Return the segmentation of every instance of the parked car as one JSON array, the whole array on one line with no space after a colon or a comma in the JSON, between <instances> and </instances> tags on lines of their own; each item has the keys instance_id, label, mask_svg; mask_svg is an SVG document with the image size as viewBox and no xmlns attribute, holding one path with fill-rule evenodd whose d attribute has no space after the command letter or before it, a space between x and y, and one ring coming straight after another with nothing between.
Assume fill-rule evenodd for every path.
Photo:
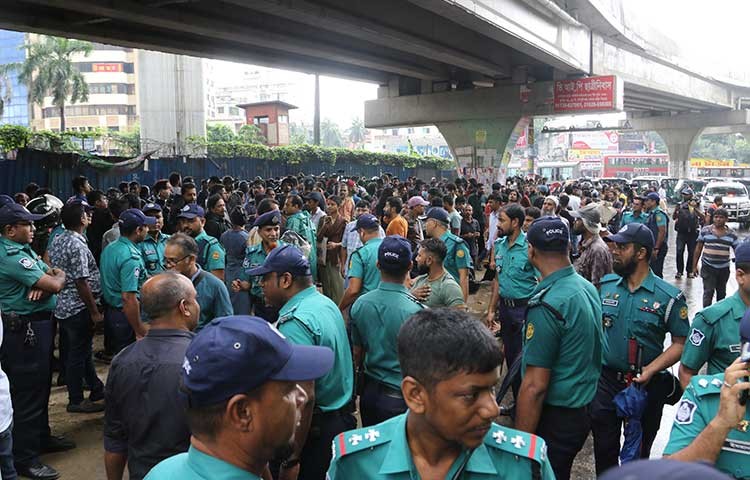
<instances>
[{"instance_id":1,"label":"parked car","mask_svg":"<svg viewBox=\"0 0 750 480\"><path fill-rule=\"evenodd\" d=\"M673 194L670 198L671 203L679 204L682 200L681 191L686 184L692 188L694 194L699 194L703 189L708 182L703 180L687 179L679 179L675 185Z\"/></svg>"},{"instance_id":2,"label":"parked car","mask_svg":"<svg viewBox=\"0 0 750 480\"><path fill-rule=\"evenodd\" d=\"M705 212L713 202L715 196L722 196L723 206L727 211L729 216L728 220L732 222L737 222L741 224L743 228L750 224L750 199L747 188L742 183L735 181L717 181L708 183L701 192L701 206Z\"/></svg>"}]
</instances>

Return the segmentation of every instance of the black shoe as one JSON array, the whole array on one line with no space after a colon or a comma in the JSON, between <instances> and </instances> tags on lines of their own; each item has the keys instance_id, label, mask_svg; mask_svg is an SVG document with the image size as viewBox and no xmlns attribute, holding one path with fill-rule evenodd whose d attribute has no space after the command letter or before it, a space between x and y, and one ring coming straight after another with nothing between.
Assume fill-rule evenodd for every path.
<instances>
[{"instance_id":1,"label":"black shoe","mask_svg":"<svg viewBox=\"0 0 750 480\"><path fill-rule=\"evenodd\" d=\"M76 444L72 441L62 436L54 435L50 435L47 439L42 448L42 453L52 453L65 451L70 450L76 448Z\"/></svg>"},{"instance_id":2,"label":"black shoe","mask_svg":"<svg viewBox=\"0 0 750 480\"><path fill-rule=\"evenodd\" d=\"M92 402L96 402L104 399L105 397L103 387L101 387L97 390L92 390L89 396L89 400Z\"/></svg>"},{"instance_id":3,"label":"black shoe","mask_svg":"<svg viewBox=\"0 0 750 480\"><path fill-rule=\"evenodd\" d=\"M90 400L85 399L77 404L68 404L66 410L70 413L95 413L104 411L105 408L103 404L94 403Z\"/></svg>"},{"instance_id":4,"label":"black shoe","mask_svg":"<svg viewBox=\"0 0 750 480\"><path fill-rule=\"evenodd\" d=\"M24 466L20 465L16 465L17 472L20 476L38 480L54 480L59 478L61 476L53 467L37 462L31 465Z\"/></svg>"},{"instance_id":5,"label":"black shoe","mask_svg":"<svg viewBox=\"0 0 750 480\"><path fill-rule=\"evenodd\" d=\"M61 387L66 385L66 380L64 375L60 374L57 376L56 386Z\"/></svg>"}]
</instances>

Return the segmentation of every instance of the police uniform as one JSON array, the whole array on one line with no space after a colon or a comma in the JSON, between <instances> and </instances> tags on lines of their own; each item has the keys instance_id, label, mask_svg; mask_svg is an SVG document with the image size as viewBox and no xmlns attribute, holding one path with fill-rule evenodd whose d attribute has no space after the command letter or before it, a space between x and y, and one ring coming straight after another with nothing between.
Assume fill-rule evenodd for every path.
<instances>
[{"instance_id":1,"label":"police uniform","mask_svg":"<svg viewBox=\"0 0 750 480\"><path fill-rule=\"evenodd\" d=\"M444 261L444 267L453 277L460 285L460 278L459 269L472 269L472 261L469 248L465 241L451 232L447 231L439 238L445 243L447 251Z\"/></svg>"},{"instance_id":2,"label":"police uniform","mask_svg":"<svg viewBox=\"0 0 750 480\"><path fill-rule=\"evenodd\" d=\"M401 369L399 364L396 339L401 325L413 314L425 308L408 291L403 284L382 281L377 289L360 296L354 303L350 312L353 344L361 348L364 356L364 387L360 400L362 423L366 426L376 424L405 411L406 407L401 390ZM408 240L398 236L390 236L383 239L378 250L377 260L383 270L392 265L407 269L411 262L411 252Z\"/></svg>"},{"instance_id":3,"label":"police uniform","mask_svg":"<svg viewBox=\"0 0 750 480\"><path fill-rule=\"evenodd\" d=\"M623 213L620 225L622 227L632 223L646 224L649 216L648 213L642 211L637 215L632 211L627 211Z\"/></svg>"},{"instance_id":4,"label":"police uniform","mask_svg":"<svg viewBox=\"0 0 750 480\"><path fill-rule=\"evenodd\" d=\"M688 337L680 361L686 367L692 370L699 371L704 364L708 363L707 374L712 375L723 372L739 356L741 349L738 333L740 322L747 308L738 291L733 295L697 313L693 319Z\"/></svg>"},{"instance_id":5,"label":"police uniform","mask_svg":"<svg viewBox=\"0 0 750 480\"><path fill-rule=\"evenodd\" d=\"M382 242L382 238L371 238L364 245L353 252L350 261L348 275L349 278L358 278L362 280L362 286L360 291L360 295L367 293L376 289L381 282L380 271L378 270L376 262L378 249Z\"/></svg>"},{"instance_id":6,"label":"police uniform","mask_svg":"<svg viewBox=\"0 0 750 480\"><path fill-rule=\"evenodd\" d=\"M45 439L49 436L48 409L51 381L51 362L54 330L52 314L56 304L56 295L51 295L34 302L28 301L27 296L32 287L50 269L27 244L20 244L0 236L0 280L3 286L0 290L0 307L5 335L0 350L0 361L11 385L11 398L13 405L13 456L17 466L27 466L38 461Z\"/></svg>"},{"instance_id":7,"label":"police uniform","mask_svg":"<svg viewBox=\"0 0 750 480\"><path fill-rule=\"evenodd\" d=\"M601 324L601 310L598 291L569 264L544 277L534 291L528 305L525 328L521 370L523 378L529 366L550 370L550 377L535 434L545 439L549 448L550 461L558 479L568 479L576 455L584 445L590 430L587 408L596 393L598 378L600 374L604 339ZM528 232L527 240L543 260L546 251L563 256L568 252L569 232L559 217L543 217L533 223Z\"/></svg>"},{"instance_id":8,"label":"police uniform","mask_svg":"<svg viewBox=\"0 0 750 480\"><path fill-rule=\"evenodd\" d=\"M607 340L602 371L596 395L590 407L595 445L595 454L598 474L617 464L622 420L617 417L613 397L627 386L627 375L635 373L630 371L629 344L637 345L642 348L642 365L646 366L663 352L664 339L667 332L676 337L687 337L689 332L688 309L683 295L680 290L650 272L640 286L633 292L628 289L627 280L613 273L601 278L600 289L604 332ZM642 418L643 434L641 458L648 458L652 444L658 430L666 397L679 385L671 374L662 372L653 376L646 389L649 394L647 405Z\"/></svg>"},{"instance_id":9,"label":"police uniform","mask_svg":"<svg viewBox=\"0 0 750 480\"><path fill-rule=\"evenodd\" d=\"M522 331L525 320L527 303L537 285L538 273L528 260L528 251L527 238L525 232L520 232L513 244L509 246L508 236L498 239L494 243L494 256L500 294L498 299L497 312L502 327L500 332L503 343L506 363L509 370L515 360L520 356L522 348ZM518 384L514 384L514 395L516 395Z\"/></svg>"},{"instance_id":10,"label":"police uniform","mask_svg":"<svg viewBox=\"0 0 750 480\"><path fill-rule=\"evenodd\" d=\"M377 425L343 433L334 439L332 447L334 456L327 476L327 480L411 480L420 478L408 442L406 428L408 413L404 413ZM463 450L452 465L445 479L477 480L482 479L506 479L511 480L537 478L542 480L555 478L548 459L546 445L542 437L493 424L481 444L473 450Z\"/></svg>"},{"instance_id":11,"label":"police uniform","mask_svg":"<svg viewBox=\"0 0 750 480\"><path fill-rule=\"evenodd\" d=\"M720 394L724 379L724 372L714 375L693 377L680 401L676 406L674 421L668 443L664 451L664 455L671 455L687 447L708 425L717 415L720 405ZM750 409L747 409L743 421L727 435L714 466L719 470L733 477L744 479L750 478L750 426Z\"/></svg>"},{"instance_id":12,"label":"police uniform","mask_svg":"<svg viewBox=\"0 0 750 480\"><path fill-rule=\"evenodd\" d=\"M217 239L209 235L203 230L194 238L199 248L198 264L205 270L209 272L216 270L225 270L225 251L223 247Z\"/></svg>"},{"instance_id":13,"label":"police uniform","mask_svg":"<svg viewBox=\"0 0 750 480\"><path fill-rule=\"evenodd\" d=\"M645 224L653 234L654 242L656 242L658 238L659 227L665 227L665 234L663 242L659 247L656 257L651 260L650 265L655 275L661 279L663 276L663 264L668 250L668 246L669 226L668 228L669 219L668 215L657 205L649 214L648 218Z\"/></svg>"},{"instance_id":14,"label":"police uniform","mask_svg":"<svg viewBox=\"0 0 750 480\"><path fill-rule=\"evenodd\" d=\"M100 266L102 293L103 300L106 304L105 313L105 349L114 355L135 340L135 334L132 329L123 310L122 292L135 292L139 297L141 288L147 277L145 264L137 245L126 237L122 236L108 246L102 252Z\"/></svg>"},{"instance_id":15,"label":"police uniform","mask_svg":"<svg viewBox=\"0 0 750 480\"><path fill-rule=\"evenodd\" d=\"M141 253L148 276L153 276L165 271L164 262L164 255L167 241L171 236L158 231L157 237L155 238L149 234L143 242L136 245Z\"/></svg>"},{"instance_id":16,"label":"police uniform","mask_svg":"<svg viewBox=\"0 0 750 480\"><path fill-rule=\"evenodd\" d=\"M247 247L245 256L240 274L238 279L251 283L251 288L249 294L253 314L265 319L274 324L278 320L279 308L268 305L267 306L260 283L262 276L253 276L249 275L249 271L262 265L268 255L262 243ZM258 217L252 226L259 227L270 225L280 225L280 212L276 211L272 211L263 214ZM277 243L277 248L285 244L280 239Z\"/></svg>"},{"instance_id":17,"label":"police uniform","mask_svg":"<svg viewBox=\"0 0 750 480\"><path fill-rule=\"evenodd\" d=\"M286 230L290 230L295 232L308 242L310 246L309 260L313 277L313 281L317 281L317 247L316 227L311 220L309 214L305 211L300 211L288 217L286 221Z\"/></svg>"},{"instance_id":18,"label":"police uniform","mask_svg":"<svg viewBox=\"0 0 750 480\"><path fill-rule=\"evenodd\" d=\"M233 310L229 296L228 290L224 283L212 274L201 269L199 265L196 265L197 269L195 273L190 279L197 293L197 301L200 306L200 314L198 323L195 329L196 334L215 318L229 316L233 315Z\"/></svg>"}]
</instances>

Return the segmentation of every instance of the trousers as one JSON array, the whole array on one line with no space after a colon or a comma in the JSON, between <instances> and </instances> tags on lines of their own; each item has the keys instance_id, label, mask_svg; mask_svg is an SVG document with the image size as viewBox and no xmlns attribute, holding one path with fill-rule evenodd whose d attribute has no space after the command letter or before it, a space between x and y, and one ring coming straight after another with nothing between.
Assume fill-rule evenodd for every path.
<instances>
[{"instance_id":1,"label":"trousers","mask_svg":"<svg viewBox=\"0 0 750 480\"><path fill-rule=\"evenodd\" d=\"M401 392L383 384L371 377L365 376L364 385L364 389L360 398L360 408L362 423L364 427L374 425L406 412L407 408Z\"/></svg>"},{"instance_id":2,"label":"trousers","mask_svg":"<svg viewBox=\"0 0 750 480\"><path fill-rule=\"evenodd\" d=\"M694 259L694 254L697 242L697 233L688 233L684 234L678 234L676 240L676 260L677 274L681 275L686 271L684 257L686 247L688 251L687 258L687 273L691 273Z\"/></svg>"},{"instance_id":3,"label":"trousers","mask_svg":"<svg viewBox=\"0 0 750 480\"><path fill-rule=\"evenodd\" d=\"M67 354L64 367L66 374L69 402L71 404L78 404L84 399L83 386L83 380L87 382L93 392L101 393L104 387L102 381L97 377L92 357L92 345L93 333L90 314L88 309L84 309L68 318L59 320L61 327L61 342L65 344Z\"/></svg>"},{"instance_id":4,"label":"trousers","mask_svg":"<svg viewBox=\"0 0 750 480\"><path fill-rule=\"evenodd\" d=\"M587 407L569 408L544 404L542 410L536 434L543 438L547 445L549 459L557 480L569 480L572 466L577 453L582 449L590 430L590 421Z\"/></svg>"},{"instance_id":5,"label":"trousers","mask_svg":"<svg viewBox=\"0 0 750 480\"><path fill-rule=\"evenodd\" d=\"M505 305L500 298L497 308L501 329L500 333L503 344L506 365L509 370L517 358L521 356L523 344L522 332L526 314L527 305L510 307ZM517 398L521 380L519 375L517 380L513 382L511 386L514 398Z\"/></svg>"},{"instance_id":6,"label":"trousers","mask_svg":"<svg viewBox=\"0 0 750 480\"><path fill-rule=\"evenodd\" d=\"M652 258L650 262L650 266L654 274L655 275L660 278L663 278L663 267L665 258L667 254L667 240L665 239L661 248L655 258Z\"/></svg>"},{"instance_id":7,"label":"trousers","mask_svg":"<svg viewBox=\"0 0 750 480\"><path fill-rule=\"evenodd\" d=\"M716 301L718 302L726 297L726 288L730 273L730 268L715 268L704 263L701 268L700 275L703 281L703 308L710 306L713 302L714 292L716 295Z\"/></svg>"},{"instance_id":8,"label":"trousers","mask_svg":"<svg viewBox=\"0 0 750 480\"><path fill-rule=\"evenodd\" d=\"M299 480L324 480L331 461L332 453L331 445L335 437L342 432L356 428L356 418L345 409L329 412L317 412L313 414L309 432L301 453Z\"/></svg>"},{"instance_id":9,"label":"trousers","mask_svg":"<svg viewBox=\"0 0 750 480\"><path fill-rule=\"evenodd\" d=\"M323 294L329 298L335 303L338 304L343 296L343 286L344 282L338 266L337 266L327 264L319 266L319 277L322 284Z\"/></svg>"},{"instance_id":10,"label":"trousers","mask_svg":"<svg viewBox=\"0 0 750 480\"><path fill-rule=\"evenodd\" d=\"M104 323L105 351L109 353L113 356L120 352L121 350L135 341L135 333L130 325L124 312L120 309L113 307L107 306L104 315Z\"/></svg>"}]
</instances>

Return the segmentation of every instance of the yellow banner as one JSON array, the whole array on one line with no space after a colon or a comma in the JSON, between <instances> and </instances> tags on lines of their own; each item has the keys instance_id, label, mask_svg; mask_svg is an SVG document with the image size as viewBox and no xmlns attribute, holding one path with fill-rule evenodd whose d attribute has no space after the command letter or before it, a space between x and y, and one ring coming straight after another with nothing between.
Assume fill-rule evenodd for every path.
<instances>
[{"instance_id":1,"label":"yellow banner","mask_svg":"<svg viewBox=\"0 0 750 480\"><path fill-rule=\"evenodd\" d=\"M690 158L690 166L693 168L721 167L730 167L734 166L734 160L720 160L716 159L696 158Z\"/></svg>"}]
</instances>

